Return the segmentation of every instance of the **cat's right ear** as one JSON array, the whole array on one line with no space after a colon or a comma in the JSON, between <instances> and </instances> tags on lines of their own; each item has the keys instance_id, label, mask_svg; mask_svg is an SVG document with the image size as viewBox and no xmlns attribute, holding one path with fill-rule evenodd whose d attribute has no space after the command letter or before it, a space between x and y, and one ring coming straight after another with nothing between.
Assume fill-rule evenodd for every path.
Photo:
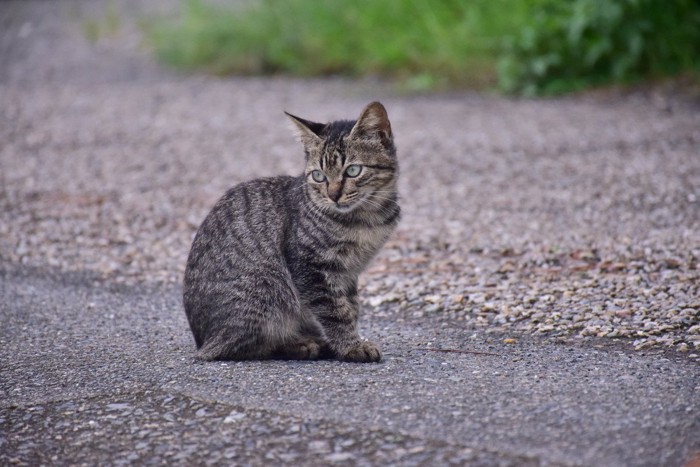
<instances>
[{"instance_id":1,"label":"cat's right ear","mask_svg":"<svg viewBox=\"0 0 700 467\"><path fill-rule=\"evenodd\" d=\"M305 145L309 143L316 143L322 141L321 134L326 125L309 121L293 115L285 111L284 113L288 116L295 126L298 131L301 141Z\"/></svg>"}]
</instances>

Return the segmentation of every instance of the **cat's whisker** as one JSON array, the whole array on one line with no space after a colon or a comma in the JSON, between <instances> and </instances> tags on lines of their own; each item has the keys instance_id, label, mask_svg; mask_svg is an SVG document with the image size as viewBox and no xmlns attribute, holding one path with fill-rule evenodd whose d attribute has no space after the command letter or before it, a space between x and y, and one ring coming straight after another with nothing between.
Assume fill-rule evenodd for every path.
<instances>
[{"instance_id":1,"label":"cat's whisker","mask_svg":"<svg viewBox=\"0 0 700 467\"><path fill-rule=\"evenodd\" d=\"M369 197L364 199L364 202L378 209L379 212L385 214L389 214L391 211L390 207L372 200Z\"/></svg>"},{"instance_id":2,"label":"cat's whisker","mask_svg":"<svg viewBox=\"0 0 700 467\"><path fill-rule=\"evenodd\" d=\"M399 206L399 204L397 200L392 198L387 197L375 196L369 196L368 199L371 198L379 199L380 200L395 204L395 205Z\"/></svg>"},{"instance_id":3,"label":"cat's whisker","mask_svg":"<svg viewBox=\"0 0 700 467\"><path fill-rule=\"evenodd\" d=\"M382 195L388 195L393 198L394 197L398 197L398 194L394 191L387 190L385 191L376 191L372 192L372 195L377 195L378 197Z\"/></svg>"},{"instance_id":4,"label":"cat's whisker","mask_svg":"<svg viewBox=\"0 0 700 467\"><path fill-rule=\"evenodd\" d=\"M394 196L388 196L378 195L377 192L375 192L369 195L369 197L371 197L380 199L395 200L396 196L394 192L393 195Z\"/></svg>"},{"instance_id":5,"label":"cat's whisker","mask_svg":"<svg viewBox=\"0 0 700 467\"><path fill-rule=\"evenodd\" d=\"M307 204L303 205L306 210L306 212L312 220L318 222L322 221L322 218L324 214L321 207L316 205L312 203Z\"/></svg>"}]
</instances>

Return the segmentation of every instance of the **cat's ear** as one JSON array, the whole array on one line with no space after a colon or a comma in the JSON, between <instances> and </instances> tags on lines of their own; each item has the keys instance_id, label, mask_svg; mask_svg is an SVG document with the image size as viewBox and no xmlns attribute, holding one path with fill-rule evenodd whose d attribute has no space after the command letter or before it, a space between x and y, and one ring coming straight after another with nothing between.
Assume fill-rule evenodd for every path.
<instances>
[{"instance_id":1,"label":"cat's ear","mask_svg":"<svg viewBox=\"0 0 700 467\"><path fill-rule=\"evenodd\" d=\"M321 141L321 134L326 125L306 120L291 114L285 111L284 113L287 115L294 124L298 131L301 140L304 144Z\"/></svg>"},{"instance_id":2,"label":"cat's ear","mask_svg":"<svg viewBox=\"0 0 700 467\"><path fill-rule=\"evenodd\" d=\"M382 104L378 102L372 102L365 107L350 133L350 137L378 137L386 145L390 145L393 138L391 127L386 110Z\"/></svg>"}]
</instances>

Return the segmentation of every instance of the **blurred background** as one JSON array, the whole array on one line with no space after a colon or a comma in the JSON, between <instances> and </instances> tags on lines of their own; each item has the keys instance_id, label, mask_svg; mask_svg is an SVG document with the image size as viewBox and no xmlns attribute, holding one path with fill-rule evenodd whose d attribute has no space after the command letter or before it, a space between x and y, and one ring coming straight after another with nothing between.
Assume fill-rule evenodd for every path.
<instances>
[{"instance_id":1,"label":"blurred background","mask_svg":"<svg viewBox=\"0 0 700 467\"><path fill-rule=\"evenodd\" d=\"M163 62L178 68L220 74L287 74L304 76L337 75L390 78L403 90L422 91L462 88L496 88L504 92L530 96L559 94L614 83L624 84L682 75L697 86L700 67L700 3L696 0L470 0L425 1L421 0L355 1L332 0L236 1L186 0L178 17L152 19L145 25L157 55ZM108 15L103 26L108 28L116 20ZM96 24L91 34L96 36L99 29Z\"/></svg>"}]
</instances>

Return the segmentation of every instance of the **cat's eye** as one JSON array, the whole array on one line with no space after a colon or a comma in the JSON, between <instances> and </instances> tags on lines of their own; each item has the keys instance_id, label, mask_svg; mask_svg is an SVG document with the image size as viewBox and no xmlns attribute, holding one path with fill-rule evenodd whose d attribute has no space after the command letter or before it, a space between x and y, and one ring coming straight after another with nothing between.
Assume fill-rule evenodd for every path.
<instances>
[{"instance_id":1,"label":"cat's eye","mask_svg":"<svg viewBox=\"0 0 700 467\"><path fill-rule=\"evenodd\" d=\"M312 178L315 182L320 183L324 181L325 181L326 177L325 176L321 171L317 170L313 170L311 173Z\"/></svg>"},{"instance_id":2,"label":"cat's eye","mask_svg":"<svg viewBox=\"0 0 700 467\"><path fill-rule=\"evenodd\" d=\"M361 173L362 167L362 166L353 164L347 167L346 171L345 169L345 174L349 177L356 177Z\"/></svg>"}]
</instances>

